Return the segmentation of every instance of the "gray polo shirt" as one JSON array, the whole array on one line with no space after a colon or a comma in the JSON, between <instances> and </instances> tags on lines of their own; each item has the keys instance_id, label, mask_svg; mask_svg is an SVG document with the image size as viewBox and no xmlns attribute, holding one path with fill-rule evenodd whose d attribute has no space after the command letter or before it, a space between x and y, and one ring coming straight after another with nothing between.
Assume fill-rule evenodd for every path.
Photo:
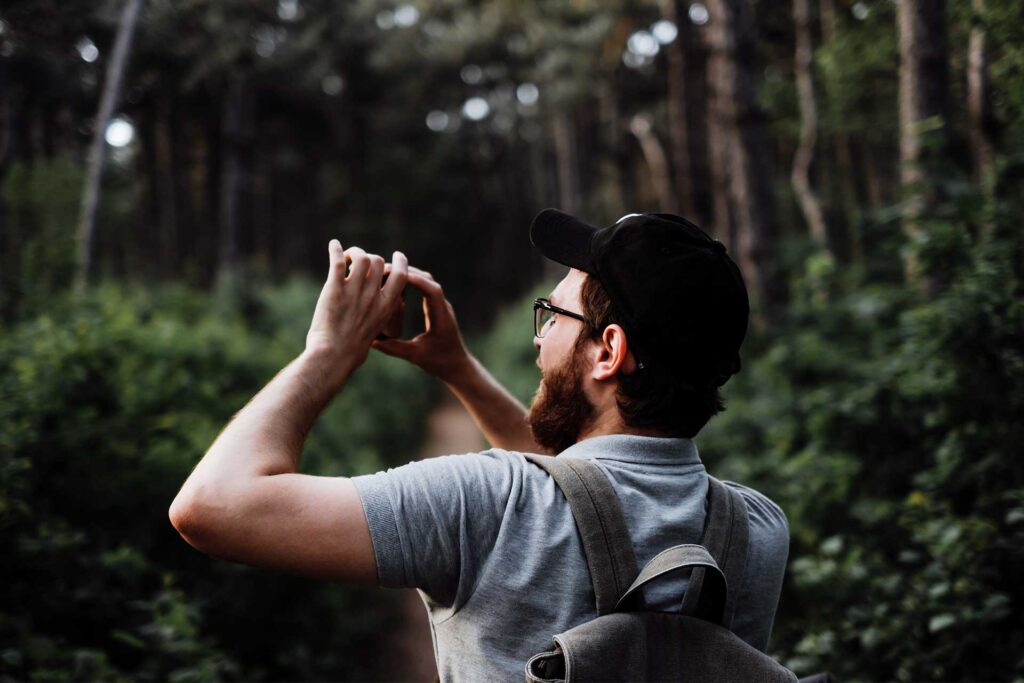
<instances>
[{"instance_id":1,"label":"gray polo shirt","mask_svg":"<svg viewBox=\"0 0 1024 683\"><path fill-rule=\"evenodd\" d=\"M381 586L419 588L429 613L436 660L442 680L522 680L526 659L552 646L551 637L597 616L587 564L568 504L548 474L516 452L494 449L480 453L433 458L375 474L353 478L369 525ZM619 435L587 438L560 455L592 460L608 475L619 497L640 567L669 546L699 542L704 524L707 476L692 440ZM745 497L750 521L747 569L737 600L733 631L756 648L766 649L780 593L789 544L787 520L779 507L760 493L735 484L729 484ZM651 607L676 611L684 580L679 578L645 594Z\"/></svg>"}]
</instances>

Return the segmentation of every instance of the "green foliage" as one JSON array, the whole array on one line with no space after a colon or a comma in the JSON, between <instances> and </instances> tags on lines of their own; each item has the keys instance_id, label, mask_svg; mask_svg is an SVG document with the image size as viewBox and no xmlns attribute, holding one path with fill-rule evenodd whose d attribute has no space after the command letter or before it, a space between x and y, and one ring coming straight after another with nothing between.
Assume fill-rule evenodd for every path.
<instances>
[{"instance_id":1,"label":"green foliage","mask_svg":"<svg viewBox=\"0 0 1024 683\"><path fill-rule=\"evenodd\" d=\"M21 680L163 680L184 681L366 678L375 675L372 653L393 615L378 594L285 577L209 559L189 548L169 525L166 512L181 483L231 415L300 350L318 289L298 281L280 289L250 289L242 315L232 312L230 296L210 307L209 299L180 287L141 294L105 286L78 303L56 301L48 310L11 328L0 341L0 538L5 548L4 610L0 618L0 677ZM324 475L363 473L408 460L415 450L432 392L422 374L400 362L374 353L320 420L308 441L303 470Z\"/></svg>"},{"instance_id":2,"label":"green foliage","mask_svg":"<svg viewBox=\"0 0 1024 683\"><path fill-rule=\"evenodd\" d=\"M895 5L887 2L858 3L870 7L870 12L862 21L841 12L837 17L834 39L815 50L815 65L823 90L821 119L823 133L839 132L857 136L858 140L871 145L892 145L898 134L898 71L899 55L895 24Z\"/></svg>"},{"instance_id":3,"label":"green foliage","mask_svg":"<svg viewBox=\"0 0 1024 683\"><path fill-rule=\"evenodd\" d=\"M488 369L514 396L528 406L537 390L541 376L537 363L537 350L533 344L533 314L532 303L535 298L548 297L555 284L541 284L519 302L503 311L498 317L492 329L487 335L470 341L470 346Z\"/></svg>"},{"instance_id":4,"label":"green foliage","mask_svg":"<svg viewBox=\"0 0 1024 683\"><path fill-rule=\"evenodd\" d=\"M32 168L20 163L13 165L0 188L0 210L6 211L3 240L4 247L0 254L0 320L40 306L56 292L62 291L74 273L76 253L73 232L80 206L83 178L82 168L70 159L62 157L49 161L41 161Z\"/></svg>"},{"instance_id":5,"label":"green foliage","mask_svg":"<svg viewBox=\"0 0 1024 683\"><path fill-rule=\"evenodd\" d=\"M843 680L1000 680L1024 675L1020 655L1024 632L1013 618L1024 596L1012 578L1024 571L1021 524L1024 475L1019 459L1024 442L1019 416L1024 413L1024 319L1020 235L1011 236L972 248L953 283L944 294L925 304L896 287L865 284L856 273L832 273L824 282L809 275L798 292L792 327L752 344L762 347L727 388L728 411L712 421L698 439L714 471L757 486L775 498L789 514L793 536L790 570L775 633L775 648L796 671L830 670Z\"/></svg>"}]
</instances>

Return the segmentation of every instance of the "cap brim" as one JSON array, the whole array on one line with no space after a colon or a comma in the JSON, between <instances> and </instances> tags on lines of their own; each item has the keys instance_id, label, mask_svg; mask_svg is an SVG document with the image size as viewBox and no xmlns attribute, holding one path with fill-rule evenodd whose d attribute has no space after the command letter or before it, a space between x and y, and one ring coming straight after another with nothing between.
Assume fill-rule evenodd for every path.
<instances>
[{"instance_id":1,"label":"cap brim","mask_svg":"<svg viewBox=\"0 0 1024 683\"><path fill-rule=\"evenodd\" d=\"M542 211L534 218L530 230L530 240L545 257L564 265L590 273L595 273L590 256L590 241L597 229L563 212L549 208Z\"/></svg>"}]
</instances>

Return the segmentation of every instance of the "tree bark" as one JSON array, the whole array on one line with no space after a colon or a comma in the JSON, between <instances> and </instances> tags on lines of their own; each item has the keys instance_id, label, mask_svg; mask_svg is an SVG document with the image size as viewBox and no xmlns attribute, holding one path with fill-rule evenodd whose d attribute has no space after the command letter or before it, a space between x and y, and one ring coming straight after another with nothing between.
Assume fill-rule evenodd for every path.
<instances>
[{"instance_id":1,"label":"tree bark","mask_svg":"<svg viewBox=\"0 0 1024 683\"><path fill-rule=\"evenodd\" d=\"M564 110L555 115L552 132L556 162L559 209L578 218L582 207L582 200L580 192L577 143L575 137L576 133L570 110ZM545 275L549 278L560 278L563 273L563 267L547 258L545 264Z\"/></svg>"},{"instance_id":2,"label":"tree bark","mask_svg":"<svg viewBox=\"0 0 1024 683\"><path fill-rule=\"evenodd\" d=\"M850 260L859 261L862 256L862 240L859 227L860 211L855 182L854 161L848 134L838 126L831 143L835 147L831 166L822 165L826 173L831 172L832 177L831 182L823 183L829 187L831 193L839 197L839 208L826 213L832 219L828 221L830 241L834 255L841 258L848 256ZM823 46L830 46L834 44L836 29L836 10L834 0L819 0L819 18ZM822 157L829 156L823 149Z\"/></svg>"},{"instance_id":3,"label":"tree bark","mask_svg":"<svg viewBox=\"0 0 1024 683\"><path fill-rule=\"evenodd\" d=\"M577 159L577 144L575 138L575 130L570 112L564 111L556 115L553 124L553 136L554 146L557 162L559 200L561 210L572 215L577 215L581 207L579 184L579 175Z\"/></svg>"},{"instance_id":4,"label":"tree bark","mask_svg":"<svg viewBox=\"0 0 1024 683\"><path fill-rule=\"evenodd\" d=\"M620 216L627 212L627 206L632 203L626 201L624 164L620 161L626 153L623 149L623 127L616 93L613 88L603 84L598 93L598 105L600 114L599 125L605 154L610 161L608 165L608 182L602 197L606 216Z\"/></svg>"},{"instance_id":5,"label":"tree bark","mask_svg":"<svg viewBox=\"0 0 1024 683\"><path fill-rule=\"evenodd\" d=\"M221 281L232 278L237 272L239 256L240 208L244 172L242 156L246 136L244 119L246 115L246 80L243 74L234 74L229 77L221 123L221 142L222 148L220 181L219 238L217 280Z\"/></svg>"},{"instance_id":6,"label":"tree bark","mask_svg":"<svg viewBox=\"0 0 1024 683\"><path fill-rule=\"evenodd\" d=\"M0 89L6 96L0 100L0 190L6 186L4 182L15 158L18 139L17 135L20 101L12 91L6 64L0 63ZM20 253L17 247L17 239L8 228L8 215L4 192L0 191L0 290L4 292L13 292L19 268ZM11 296L0 296L0 322L13 317L15 309L15 303Z\"/></svg>"},{"instance_id":7,"label":"tree bark","mask_svg":"<svg viewBox=\"0 0 1024 683\"><path fill-rule=\"evenodd\" d=\"M773 176L766 140L765 122L756 100L754 30L750 5L744 0L712 0L708 3L712 61L717 63L716 73L710 73L725 129L728 154L729 196L735 217L736 231L735 249L738 253L740 265L753 288L761 313L755 319L771 323L781 314L786 294L785 279L775 274L779 233L770 181Z\"/></svg>"},{"instance_id":8,"label":"tree bark","mask_svg":"<svg viewBox=\"0 0 1024 683\"><path fill-rule=\"evenodd\" d=\"M988 59L985 28L980 24L984 10L984 0L972 0L975 23L971 30L969 38L967 79L968 97L969 133L974 179L986 200L987 204L991 205L995 190L995 173L993 131L993 119L989 102L990 90L988 75ZM984 218L981 231L986 234L990 231L991 221Z\"/></svg>"},{"instance_id":9,"label":"tree bark","mask_svg":"<svg viewBox=\"0 0 1024 683\"><path fill-rule=\"evenodd\" d=\"M78 245L78 268L75 281L76 292L83 292L94 267L93 247L96 219L101 198L101 185L106 156L105 134L107 126L117 106L121 94L123 79L132 43L144 0L126 0L109 62L107 68L93 131L77 236Z\"/></svg>"},{"instance_id":10,"label":"tree bark","mask_svg":"<svg viewBox=\"0 0 1024 683\"><path fill-rule=\"evenodd\" d=\"M679 210L676 203L669 170L668 160L662 145L652 130L652 123L648 117L641 115L635 115L630 122L630 130L637 139L639 143L651 176L651 181L659 200L659 210L664 212L675 213Z\"/></svg>"},{"instance_id":11,"label":"tree bark","mask_svg":"<svg viewBox=\"0 0 1024 683\"><path fill-rule=\"evenodd\" d=\"M817 109L815 104L812 67L813 54L809 22L809 0L793 0L793 14L796 37L795 69L801 121L800 140L793 164L791 175L791 181L812 238L819 247L827 249L826 225L818 199L810 184L809 171L813 159L817 133Z\"/></svg>"},{"instance_id":12,"label":"tree bark","mask_svg":"<svg viewBox=\"0 0 1024 683\"><path fill-rule=\"evenodd\" d=\"M727 65L728 35L724 23L716 17L707 28L705 39L708 47L707 68L707 153L712 199L711 203L713 232L731 251L736 252L736 243L733 218L729 200L728 137L725 127L725 118L730 90L728 86L729 72Z\"/></svg>"},{"instance_id":13,"label":"tree bark","mask_svg":"<svg viewBox=\"0 0 1024 683\"><path fill-rule=\"evenodd\" d=\"M154 160L156 175L156 192L160 233L160 259L163 277L171 277L178 261L177 247L178 243L178 199L175 157L177 153L174 147L172 130L173 106L172 97L164 90L158 96L156 122L154 134Z\"/></svg>"},{"instance_id":14,"label":"tree bark","mask_svg":"<svg viewBox=\"0 0 1024 683\"><path fill-rule=\"evenodd\" d=\"M674 181L675 203L678 211L689 218L696 219L688 135L686 66L685 44L683 39L684 21L688 23L680 6L680 0L662 0L662 15L678 27L677 39L666 47L667 75L667 94L669 134Z\"/></svg>"},{"instance_id":15,"label":"tree bark","mask_svg":"<svg viewBox=\"0 0 1024 683\"><path fill-rule=\"evenodd\" d=\"M945 0L901 0L896 7L900 49L899 89L901 185L906 199L903 230L911 245L904 262L905 275L911 284L932 289L935 283L929 282L915 246L926 238L921 220L934 209L938 196L935 162L943 153L947 86L945 11Z\"/></svg>"}]
</instances>

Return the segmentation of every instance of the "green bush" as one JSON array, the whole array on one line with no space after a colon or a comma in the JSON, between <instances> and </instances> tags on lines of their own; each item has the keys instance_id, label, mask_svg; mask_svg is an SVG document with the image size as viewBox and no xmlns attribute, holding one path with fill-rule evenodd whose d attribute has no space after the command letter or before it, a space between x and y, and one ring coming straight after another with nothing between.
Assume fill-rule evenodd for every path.
<instances>
[{"instance_id":1,"label":"green bush","mask_svg":"<svg viewBox=\"0 0 1024 683\"><path fill-rule=\"evenodd\" d=\"M49 160L41 160L32 166L21 163L14 163L0 187L0 210L6 213L0 220L3 232L0 239L0 323L42 306L56 293L63 290L74 274L76 246L67 227L77 225L84 176L81 166L67 156Z\"/></svg>"},{"instance_id":2,"label":"green bush","mask_svg":"<svg viewBox=\"0 0 1024 683\"><path fill-rule=\"evenodd\" d=\"M208 558L187 547L167 521L167 510L178 488L227 420L300 350L319 288L294 282L283 288L250 290L241 315L230 312L237 303L223 296L217 305L182 287L137 294L115 287L103 288L74 305L67 301L8 329L0 341L0 541L6 549L0 636L0 678L18 680L284 680L362 679L380 675L373 653L397 617L387 609L388 598L355 589L281 576ZM411 459L419 442L432 391L424 376L410 366L375 353L328 409L309 437L302 470L331 476L363 473Z\"/></svg>"},{"instance_id":3,"label":"green bush","mask_svg":"<svg viewBox=\"0 0 1024 683\"><path fill-rule=\"evenodd\" d=\"M532 303L535 298L547 297L557 283L539 285L520 301L502 312L498 317L491 331L468 342L471 349L480 359L490 372L518 399L529 407L540 381L541 374L536 364L538 351L533 344L533 315Z\"/></svg>"},{"instance_id":4,"label":"green bush","mask_svg":"<svg viewBox=\"0 0 1024 683\"><path fill-rule=\"evenodd\" d=\"M1011 578L1023 571L1024 471L1018 457L1024 445L1019 415L1024 414L1024 312L1021 305L1020 245L1004 243L975 249L954 285L928 304L895 287L834 282L835 296L822 298L820 288L805 287L794 309L795 323L762 343L764 347L727 389L728 409L698 437L703 453L716 473L755 485L774 497L789 514L793 535L790 569L773 645L791 667L800 671L830 670L844 680L1002 680L1024 674L1019 658L1024 632L1013 618L1023 596Z\"/></svg>"}]
</instances>

